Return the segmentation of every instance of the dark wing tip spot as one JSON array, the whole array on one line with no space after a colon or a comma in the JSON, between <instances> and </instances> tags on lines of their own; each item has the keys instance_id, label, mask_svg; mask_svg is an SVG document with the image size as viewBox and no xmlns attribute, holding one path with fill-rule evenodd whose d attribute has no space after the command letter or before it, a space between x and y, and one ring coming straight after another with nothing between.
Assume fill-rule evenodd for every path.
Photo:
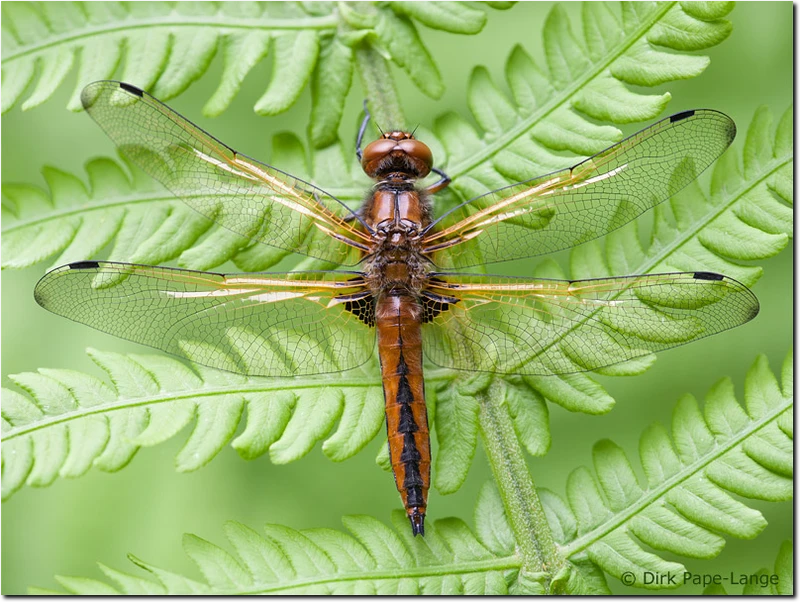
<instances>
[{"instance_id":1,"label":"dark wing tip spot","mask_svg":"<svg viewBox=\"0 0 800 602\"><path fill-rule=\"evenodd\" d=\"M687 110L670 116L670 123L682 120L692 116L695 114L695 110Z\"/></svg>"},{"instance_id":2,"label":"dark wing tip spot","mask_svg":"<svg viewBox=\"0 0 800 602\"><path fill-rule=\"evenodd\" d=\"M95 269L99 268L99 263L95 261L79 261L68 264L69 269L75 270L90 269Z\"/></svg>"},{"instance_id":3,"label":"dark wing tip spot","mask_svg":"<svg viewBox=\"0 0 800 602\"><path fill-rule=\"evenodd\" d=\"M720 274L709 272L695 272L694 277L695 279L716 281L720 281L724 279L724 276Z\"/></svg>"},{"instance_id":4,"label":"dark wing tip spot","mask_svg":"<svg viewBox=\"0 0 800 602\"><path fill-rule=\"evenodd\" d=\"M139 97L143 97L144 92L136 86L122 82L119 83L120 88L126 91Z\"/></svg>"}]
</instances>

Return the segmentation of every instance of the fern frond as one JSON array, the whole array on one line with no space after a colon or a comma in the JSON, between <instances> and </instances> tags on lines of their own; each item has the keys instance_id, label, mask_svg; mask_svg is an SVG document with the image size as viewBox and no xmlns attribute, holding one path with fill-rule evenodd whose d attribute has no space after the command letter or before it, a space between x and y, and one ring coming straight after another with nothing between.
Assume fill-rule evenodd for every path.
<instances>
[{"instance_id":1,"label":"fern frond","mask_svg":"<svg viewBox=\"0 0 800 602\"><path fill-rule=\"evenodd\" d=\"M747 596L762 595L780 595L793 596L793 544L791 540L786 540L781 546L777 555L773 570L763 568L751 574L745 575L731 575L742 588L741 595ZM703 595L728 595L724 586L720 583L710 585L703 590Z\"/></svg>"},{"instance_id":2,"label":"fern frond","mask_svg":"<svg viewBox=\"0 0 800 602\"><path fill-rule=\"evenodd\" d=\"M343 374L333 382L329 376L285 379L247 377L197 366L190 368L175 358L153 355L126 355L89 350L90 357L109 376L110 383L91 375L70 370L48 369L8 376L27 396L10 389L2 388L2 443L3 455L2 496L5 500L23 485L47 486L59 477L80 477L93 466L110 473L125 468L139 448L161 444L191 425L191 431L175 462L179 471L196 471L214 458L229 442L244 459L254 459L268 452L273 463L289 463L306 455L322 440L322 450L332 461L342 461L358 453L381 431L384 419L383 394L379 368L373 363ZM452 397L451 390L460 395L475 395L476 383L470 388L460 383L460 372L433 368L426 372L427 396L431 425L441 444L441 453L437 455L437 488L444 492L455 491L463 482L477 443L476 416L455 405L464 399ZM530 452L542 456L549 447L548 413L543 399L518 379L509 398L515 409L514 423ZM464 420L450 420L450 411L460 412ZM391 470L383 451L378 463ZM445 409L437 411L439 396ZM441 433L437 429L437 421L442 421ZM459 457L458 450L470 457ZM235 436L240 424L243 432Z\"/></svg>"},{"instance_id":3,"label":"fern frond","mask_svg":"<svg viewBox=\"0 0 800 602\"><path fill-rule=\"evenodd\" d=\"M113 585L92 579L57 577L70 593L185 594L280 593L356 594L425 593L450 594L513 593L526 594L559 591L574 594L609 594L603 571L618 577L625 571L633 571L640 586L644 570L666 575L682 572L682 565L665 560L642 546L690 557L710 558L718 554L724 542L719 533L752 539L766 525L762 515L731 495L779 501L792 498L793 357L790 351L783 365L781 388L763 356L758 358L746 377L744 408L736 400L730 379L722 379L707 395L704 415L691 395L680 399L673 416L672 438L657 424L645 431L639 448L648 485L642 489L623 451L608 440L595 445L595 474L582 467L570 475L567 486L568 504L548 490L539 490L553 537L559 542L559 554L570 562L558 574L526 573L500 495L492 482L484 485L475 508L475 534L459 519L436 520L424 539L410 536L403 511L392 513L393 531L372 517L348 516L342 520L352 536L328 529L295 530L279 525L266 525L266 537L238 523L226 524L226 534L235 554L190 534L184 538L184 549L201 570L203 582L167 571L130 557L133 562L150 573L156 581L124 573L99 565ZM780 594L791 586L791 547L787 542L780 552L774 573L781 575Z\"/></svg>"},{"instance_id":4,"label":"fern frond","mask_svg":"<svg viewBox=\"0 0 800 602\"><path fill-rule=\"evenodd\" d=\"M41 78L26 107L50 96L74 59L56 65L56 56L72 56L81 48L81 56L93 57L91 65L84 61L72 105L78 107L77 94L87 82L112 76L125 41L127 61L123 78L166 99L179 93L207 68L217 44L222 42L226 59L220 88L206 107L206 113L221 113L236 93L244 77L272 44L277 70L258 107L270 113L288 108L310 78L312 93L312 141L315 146L333 146L313 155L313 166L307 167L303 147L291 138L278 137L272 162L280 167L303 166L296 170L344 201L361 199L366 181L342 148L333 142L350 83L353 59L348 40L332 35L339 19L348 19L348 28L372 32L371 39L431 95L440 94L441 80L409 17L429 26L457 33L474 33L482 28L486 14L461 4L434 5L400 2L374 8L372 13L337 12L331 5L242 5L223 3L217 8L180 3L175 8L156 3L147 9L113 3L75 8L71 3L45 3L40 10L25 2L8 4L3 37L12 47L3 54L4 103L16 99L33 76L33 63L39 60L51 77ZM494 87L484 69L475 70L467 95L476 120L486 132L482 137L454 114L437 120L437 132L446 145L423 131L437 157L444 157L456 191L468 197L572 163L563 150L580 155L594 153L619 139L617 128L593 125L573 109L593 118L621 123L655 117L670 95L654 98L630 92L623 84L653 85L699 74L709 62L706 57L662 52L655 45L678 51L710 47L727 37L729 3L716 3L711 14L698 14L698 6L622 6L621 19L604 3L588 3L583 7L584 49L575 41L563 8L554 8L544 27L549 74L540 71L520 47L509 56L506 73L514 102ZM23 185L5 186L26 214L21 220L3 220L4 267L24 267L62 250L73 241L85 260L119 231L118 243L110 259L154 264L178 257L180 266L208 270L234 257L249 242L220 229L198 242L211 224L164 197L151 196L152 186L145 183L144 195L131 194L131 186L116 174L120 190L103 192L122 210L108 212L109 205L68 176L70 191L51 189L51 201L39 190ZM285 254L260 246L246 250L236 263L247 269L267 269ZM204 54L180 48L199 39L210 48L201 66L188 59ZM121 222L126 198L142 208ZM131 59L139 46L148 49L148 61ZM84 212L93 214L79 233ZM600 111L596 98L612 104ZM329 187L345 178L344 190ZM96 230L97 219L103 219L103 227Z\"/></svg>"},{"instance_id":5,"label":"fern frond","mask_svg":"<svg viewBox=\"0 0 800 602\"><path fill-rule=\"evenodd\" d=\"M149 578L134 576L99 565L113 585L92 579L56 577L63 588L74 594L105 593L140 594L198 594L231 595L238 594L455 595L507 594L511 583L513 593L543 593L542 585L536 584L523 591L514 580L521 564L514 552L513 541L501 535L508 532L496 492L486 488L479 499L475 514L482 517L500 509L494 523L500 532L480 530L475 535L462 520L451 518L434 521L424 538L410 536L405 514L399 511L392 514L393 530L370 516L347 516L342 520L349 533L328 529L295 530L281 525L265 525L265 536L239 523L230 522L225 525L225 533L233 553L193 535L185 535L183 542L185 552L196 564L203 578L199 581L161 569L130 556L132 562L149 573Z\"/></svg>"},{"instance_id":6,"label":"fern frond","mask_svg":"<svg viewBox=\"0 0 800 602\"><path fill-rule=\"evenodd\" d=\"M730 151L713 171L710 192L705 194L697 184L657 209L651 243L646 250L641 244L635 223L608 236L604 250L597 242L574 248L571 257L572 278L603 277L611 274L703 270L724 272L750 285L760 276L760 268L729 261L763 259L781 251L792 234L792 174L793 164L791 107L782 117L773 136L769 111L759 109L744 141L744 171L738 169L737 155ZM473 396L490 382L485 377L473 378L447 371L431 369L431 418L440 425L434 431L440 445L433 484L443 493L455 492L465 480L477 447L477 405ZM533 455L543 455L549 447L548 400L572 411L602 414L612 409L615 400L589 375L580 373L553 377L506 378L505 393L521 443ZM140 237L119 236L112 258L120 260L117 249L143 248L133 260L157 263L164 260L169 245L184 239L175 236L175 226L183 224L183 232L190 232L185 216L192 213L178 202L156 201L172 208L170 217L149 233L136 207L118 218ZM284 256L260 244L239 251L238 242L224 229L215 229L202 242L181 254L180 262L191 267L208 267L232 257L239 267L249 271L266 269ZM21 229L19 234L3 235L4 257L15 261L15 249L41 249L50 252L54 246L67 244L68 237L58 233L62 229L73 235L77 228L54 210L47 230L36 230L32 224ZM83 203L82 184L63 174L52 171L49 179L58 208ZM342 147L331 147L315 154L314 172L321 177L331 177L339 170L349 174ZM94 190L106 190L111 182L126 182L119 166L106 160L90 164ZM291 165L303 164L305 155L297 138L283 135L276 140L276 149ZM108 208L98 211L97 220L86 222L87 237L73 239L84 244L105 244L97 238L110 230L100 226L108 221ZM606 374L626 375L643 372L655 361L653 356L602 370ZM19 187L19 195L12 189L11 199L27 195L20 206L30 206L29 198L47 206L44 193L33 194L30 187ZM565 276L555 262L545 261L535 271L536 276L561 278ZM359 194L360 186L356 182L337 191L343 196ZM78 259L83 247L65 251L66 260ZM383 452L378 462L388 468ZM37 236L39 246L27 242ZM45 393L41 403L51 403ZM726 242L735 235L737 244Z\"/></svg>"},{"instance_id":7,"label":"fern frond","mask_svg":"<svg viewBox=\"0 0 800 602\"><path fill-rule=\"evenodd\" d=\"M574 43L568 20L559 6L553 10L544 29L550 73L548 79L519 48L509 58L507 75L516 106L492 87L484 70L476 71L468 95L476 119L488 131L482 140L462 122L439 131L452 141L450 166L456 189L473 190L476 175L459 177L491 157L504 176L519 180L564 164L565 158L548 150L590 153L606 146L620 137L616 128L594 126L568 108L577 93L608 100L608 95L594 94L592 87L610 77L624 90L623 82L647 86L699 74L709 61L704 57L669 54L656 50L654 44L681 51L708 47L724 40L731 26L723 17L730 9L730 3L719 3L704 13L697 5L641 8L623 5L620 19L604 4L588 3L583 10L586 50ZM283 81L304 72L296 63L307 54L293 37L332 29L340 15L320 6L284 7L274 16L263 6L221 5L214 18L193 11L217 10L180 4L174 8L158 3L138 14L138 8L108 3L104 14L90 16L68 3L44 5L42 10L55 12L41 15L29 5L20 3L8 6L10 27L4 36L18 52L5 52L3 60L13 67L23 54L29 62L37 59L35 50L56 26L69 29L74 23L86 25L79 36L57 38L56 48L61 41L74 53L81 44L164 29L156 38L167 45L162 52L153 40L148 40L148 51L173 56L184 30L198 35L209 28L225 39L235 60L248 60L251 43L239 37L264 29L284 32L275 40L277 65L287 71L286 78L276 74L262 103L271 107L286 104L285 99L275 98L269 91L280 88L282 95L296 87ZM412 79L433 83L425 59L407 61L411 36L402 36L402 51L394 50L392 19L403 21L409 15L432 27L465 34L480 30L485 20L483 13L464 6L428 7L414 3L391 3L391 10L381 7L358 22L348 13L348 27L374 27L376 44L408 69ZM312 87L327 99L347 94L343 73L347 51L326 45L321 52L324 61L341 67L325 73L315 73ZM164 99L176 94L183 78L161 71L144 78L141 64L132 62L129 55L126 80L152 90ZM604 117L620 124L630 120L629 110L644 97L627 91L624 104ZM507 182L488 173L495 169L486 164L486 183L498 188ZM453 166L458 156L470 157L472 168ZM525 148L502 147L507 138L525 142ZM191 61L181 54L180 70L191 71ZM14 98L13 86L4 83L4 99ZM93 71L90 80L111 75L109 71ZM279 60L283 45L293 60ZM21 38L31 43L32 49L15 45ZM323 110L314 124L325 123L328 118ZM39 85L57 86L57 79L50 78ZM590 117L601 118L600 114L579 106ZM118 31L120 18L126 23L128 33ZM144 19L148 26L136 30L137 19ZM531 158L541 150L548 161ZM447 125L455 118L445 116L439 123ZM482 153L480 147L487 139L492 144ZM318 126L329 135L336 127ZM222 85L224 89L230 69L225 70ZM303 24L312 28L294 35ZM13 73L7 77L13 82L21 78ZM428 55L423 47L416 55ZM150 59L146 65L161 64ZM16 71L32 72L32 67ZM534 111L535 102L543 105Z\"/></svg>"},{"instance_id":8,"label":"fern frond","mask_svg":"<svg viewBox=\"0 0 800 602\"><path fill-rule=\"evenodd\" d=\"M88 188L80 178L47 165L42 171L49 190L45 191L33 185L3 182L2 193L8 202L3 204L2 247L2 269L27 267L59 253L52 267L93 256L108 243L116 238L112 255L123 256L136 255L140 245L154 250L172 237L180 245L197 238L210 224L204 224L183 207L166 191L140 172L133 172L139 176L133 179L121 164L106 158L91 160L86 166L89 184ZM156 240L155 233L168 219L173 222ZM187 238L174 236L178 226L186 228ZM169 254L168 247L154 254Z\"/></svg>"},{"instance_id":9,"label":"fern frond","mask_svg":"<svg viewBox=\"0 0 800 602\"><path fill-rule=\"evenodd\" d=\"M730 149L714 167L709 192L704 191L696 181L670 200L655 207L651 239L646 247L641 243L637 220L608 235L604 242L594 241L576 247L571 251L569 277L574 279L607 277L613 275L689 271L707 271L725 274L752 287L762 273L761 267L739 263L771 257L786 247L793 234L793 110L789 106L774 132L769 109L758 109L749 127L741 151ZM525 377L525 382L547 398L571 410L592 412L592 407L604 408L614 403L586 372L555 379L551 377ZM656 359L651 355L597 371L606 375L633 375L646 371ZM552 260L543 260L535 270L536 275L554 278L566 278L567 274ZM564 389L565 380L587 393L581 396L552 395ZM740 156L745 164L744 171L739 166ZM578 322L572 328L579 329L583 322Z\"/></svg>"},{"instance_id":10,"label":"fern frond","mask_svg":"<svg viewBox=\"0 0 800 602\"><path fill-rule=\"evenodd\" d=\"M323 438L323 452L337 462L352 456L373 439L383 424L383 400L378 368L349 372L350 378L331 385L330 379L318 378L282 380L246 377L199 367L194 371L175 359L162 356L128 356L90 351L91 358L109 375L112 385L90 375L70 370L47 370L8 377L31 397L6 389L2 389L3 463L2 484L3 500L24 484L46 486L58 477L77 477L93 466L109 472L124 468L141 446L152 446L171 438L191 423L193 428L175 461L178 471L193 471L207 464L229 441L242 457L252 459L269 451L272 462L286 463L304 456ZM240 422L245 424L243 432L234 438Z\"/></svg>"},{"instance_id":11,"label":"fern frond","mask_svg":"<svg viewBox=\"0 0 800 602\"><path fill-rule=\"evenodd\" d=\"M767 524L763 516L734 495L756 500L781 501L793 498L793 356L790 351L782 368L782 388L762 355L756 360L746 376L744 407L737 402L730 379L720 380L706 396L704 412L692 396L685 395L673 411L672 439L659 423L644 431L640 441L640 457L647 483L643 488L623 450L609 440L599 441L594 448L594 473L584 467L571 472L567 484L567 504L553 493L542 497L564 558L586 556L605 572L619 579L626 571L635 574L637 587L668 588L667 582L646 583L644 573L679 576L675 585L682 585L683 565L663 558L658 552L697 558L712 558L722 550L725 535L748 539L755 537Z\"/></svg>"},{"instance_id":12,"label":"fern frond","mask_svg":"<svg viewBox=\"0 0 800 602\"><path fill-rule=\"evenodd\" d=\"M773 132L773 116L765 106L757 110L748 128L740 155L731 149L714 165L709 192L704 191L696 181L669 201L656 207L652 235L647 249L640 244L635 222L608 235L604 254L596 246L590 245L572 250L572 274L598 273L607 270L614 273L634 273L705 270L723 273L751 286L757 281L761 274L761 268L737 262L765 259L775 255L786 247L793 234L793 107L789 106Z\"/></svg>"},{"instance_id":13,"label":"fern frond","mask_svg":"<svg viewBox=\"0 0 800 602\"><path fill-rule=\"evenodd\" d=\"M648 247L642 246L636 221L610 234L603 244L596 241L572 249L570 260L570 278L595 278L613 275L702 270L723 273L751 286L761 276L761 268L735 261L767 259L785 248L793 234L793 111L789 106L773 133L772 118L768 109L759 109L750 125L740 154L729 150L714 168L709 192L703 192L696 182L669 201L656 207L652 237ZM551 401L569 410L595 414L605 413L613 407L614 400L587 372L552 377L525 376L522 380L526 404L512 404L524 411L515 425L532 424L536 414L542 415L541 400ZM476 439L471 430L462 430L462 437L452 446L440 441L441 452L437 461L437 487L446 492L454 491L465 479L470 463L462 461L474 457ZM471 412L476 415L475 404L458 399L458 387L450 387L446 395L440 395L437 412L446 413L445 421ZM597 371L602 374L622 376L642 373L654 363L655 357L651 355ZM535 276L562 279L568 276L553 260L541 261L534 271ZM537 440L548 442L547 428L527 431L523 428L519 433L536 433L521 441L533 453ZM456 405L448 410L451 399ZM744 169L738 167L741 156Z\"/></svg>"},{"instance_id":14,"label":"fern frond","mask_svg":"<svg viewBox=\"0 0 800 602\"><path fill-rule=\"evenodd\" d=\"M546 68L542 68L519 46L512 51L506 63L506 79L512 98L499 89L482 66L473 71L467 94L469 107L480 131L452 112L436 120L436 132L448 152L445 169L453 179L452 187L465 199L576 163L576 156L592 155L622 138L615 126L597 125L595 121L619 124L654 119L672 98L669 93L652 95L633 90L630 86L653 86L698 76L709 65L709 57L685 53L712 47L727 38L733 26L724 18L733 8L733 3L624 3L618 8L609 3L586 2L582 6L582 36L577 36L563 6L554 6L543 27Z\"/></svg>"},{"instance_id":15,"label":"fern frond","mask_svg":"<svg viewBox=\"0 0 800 602\"><path fill-rule=\"evenodd\" d=\"M351 82L354 58L351 46L365 40L389 50L385 53L404 69L423 92L438 98L443 89L441 78L412 21L456 34L476 34L486 23L486 14L459 1L445 6L417 6L399 1L375 8L371 19L355 22L351 12L343 14L336 3L160 3L134 4L122 3L14 3L3 6L2 112L9 110L32 84L34 88L22 105L23 111L39 105L52 96L76 64L78 68L77 85L67 108L80 110L80 90L91 81L111 78L123 62L120 79L149 91L163 100L175 97L206 72L217 51L223 56L223 68L219 86L204 108L205 115L219 115L229 106L249 72L270 53L274 64L272 78L254 110L267 116L283 112L293 105L308 82L312 80L312 141L319 147L333 142ZM397 48L397 28L405 32L405 47Z\"/></svg>"},{"instance_id":16,"label":"fern frond","mask_svg":"<svg viewBox=\"0 0 800 602\"><path fill-rule=\"evenodd\" d=\"M93 257L109 243L114 241L108 260L150 264L158 264L175 259L184 268L208 270L231 259L246 271L266 270L282 259L286 252L251 241L219 227L178 200L141 171L123 161L101 158L90 161L86 166L88 187L80 177L46 166L43 172L49 191L28 184L4 183L1 190L8 202L4 204L2 226L2 268L25 268L59 253L52 267ZM314 180L338 183L329 192L355 204L361 200L368 181L362 172L350 168L356 161L348 161L342 145L334 145L314 153L310 171L307 165L305 149L297 138L290 134L277 134L273 140L274 163L293 169L298 173L311 173Z\"/></svg>"}]
</instances>

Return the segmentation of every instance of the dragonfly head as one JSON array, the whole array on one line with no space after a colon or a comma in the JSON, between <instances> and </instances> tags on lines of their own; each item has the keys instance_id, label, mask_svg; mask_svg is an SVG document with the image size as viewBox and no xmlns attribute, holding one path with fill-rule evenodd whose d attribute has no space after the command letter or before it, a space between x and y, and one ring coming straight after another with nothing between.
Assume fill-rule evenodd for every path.
<instances>
[{"instance_id":1,"label":"dragonfly head","mask_svg":"<svg viewBox=\"0 0 800 602\"><path fill-rule=\"evenodd\" d=\"M404 174L415 179L422 178L430 173L433 163L432 153L428 146L413 137L412 133L401 131L391 131L383 134L381 138L372 142L364 149L362 157L362 167L367 175L373 178L380 178L392 173Z\"/></svg>"}]
</instances>

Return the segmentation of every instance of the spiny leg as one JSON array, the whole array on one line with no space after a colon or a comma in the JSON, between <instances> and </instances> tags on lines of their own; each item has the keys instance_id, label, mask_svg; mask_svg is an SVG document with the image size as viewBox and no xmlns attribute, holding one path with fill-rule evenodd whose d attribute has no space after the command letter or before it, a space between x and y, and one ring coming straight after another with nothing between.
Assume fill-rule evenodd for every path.
<instances>
[{"instance_id":1,"label":"spiny leg","mask_svg":"<svg viewBox=\"0 0 800 602\"><path fill-rule=\"evenodd\" d=\"M366 98L363 102L364 118L359 129L356 144L356 154L360 162L362 158L362 144L364 135L369 122L371 118L371 115L368 109L367 104Z\"/></svg>"},{"instance_id":2,"label":"spiny leg","mask_svg":"<svg viewBox=\"0 0 800 602\"><path fill-rule=\"evenodd\" d=\"M356 142L356 154L359 161L360 162L362 158L362 144L364 135L369 122L371 118L371 115L367 106L367 102L366 98L363 102L364 117L359 129ZM345 218L345 222L351 222L356 219L356 215L350 215Z\"/></svg>"},{"instance_id":3,"label":"spiny leg","mask_svg":"<svg viewBox=\"0 0 800 602\"><path fill-rule=\"evenodd\" d=\"M425 192L429 194L434 194L444 189L450 184L451 180L444 171L434 167L430 171L439 175L440 179L436 182L425 188Z\"/></svg>"}]
</instances>

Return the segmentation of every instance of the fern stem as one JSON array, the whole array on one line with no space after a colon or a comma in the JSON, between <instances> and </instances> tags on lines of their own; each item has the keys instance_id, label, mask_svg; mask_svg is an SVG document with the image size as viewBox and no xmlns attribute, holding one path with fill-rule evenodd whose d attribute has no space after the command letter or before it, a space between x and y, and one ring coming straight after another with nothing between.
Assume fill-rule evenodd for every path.
<instances>
[{"instance_id":1,"label":"fern stem","mask_svg":"<svg viewBox=\"0 0 800 602\"><path fill-rule=\"evenodd\" d=\"M137 30L151 31L157 28L163 28L170 31L200 27L215 28L219 30L243 30L278 31L293 30L297 31L308 30L335 30L338 22L336 15L331 15L316 17L290 18L245 19L218 14L212 17L201 16L155 17L135 19L129 18L71 30L58 34L54 34L44 39L5 53L0 61L4 65L26 56L40 54L50 49L68 45L76 46L94 37L124 34Z\"/></svg>"},{"instance_id":2,"label":"fern stem","mask_svg":"<svg viewBox=\"0 0 800 602\"><path fill-rule=\"evenodd\" d=\"M405 120L390 71L388 61L373 48L365 43L361 43L355 53L357 65L374 123L385 129L395 127L403 127Z\"/></svg>"},{"instance_id":3,"label":"fern stem","mask_svg":"<svg viewBox=\"0 0 800 602\"><path fill-rule=\"evenodd\" d=\"M365 38L355 47L355 57L363 88L372 117L373 122L385 130L389 128L402 128L406 122L404 116L391 72L388 60ZM361 13L364 18L369 19L375 14L375 8L369 3L348 3L345 8L355 13Z\"/></svg>"},{"instance_id":4,"label":"fern stem","mask_svg":"<svg viewBox=\"0 0 800 602\"><path fill-rule=\"evenodd\" d=\"M302 578L270 586L263 586L258 589L226 592L223 595L258 595L283 593L298 589L305 591L309 586L364 581L378 582L383 581L395 581L406 578L411 579L419 579L427 577L446 577L452 575L481 574L493 571L514 570L519 568L519 564L516 558L512 556L488 561L481 561L463 562L456 564L436 566L427 566L399 569L393 569L389 571L372 570L359 573L341 574L320 578L316 577ZM215 592L215 594L223 594L223 592Z\"/></svg>"},{"instance_id":5,"label":"fern stem","mask_svg":"<svg viewBox=\"0 0 800 602\"><path fill-rule=\"evenodd\" d=\"M121 208L132 205L149 203L156 204L167 203L178 204L175 196L170 193L164 194L163 191L153 192L144 191L111 199L105 198L98 200L92 204L83 204L64 207L49 208L45 214L13 221L5 220L0 228L0 233L7 234L31 227L42 225L65 218L80 217L90 212ZM326 192L340 200L347 202L363 202L364 187L343 187L339 188L326 186ZM184 199L193 199L195 196L185 194Z\"/></svg>"},{"instance_id":6,"label":"fern stem","mask_svg":"<svg viewBox=\"0 0 800 602\"><path fill-rule=\"evenodd\" d=\"M502 382L495 379L489 388L478 394L479 405L479 425L484 447L518 546L523 558L522 570L529 573L546 573L552 577L558 572L564 563L551 532L542 504L538 496L515 432L507 405L503 401L505 397Z\"/></svg>"},{"instance_id":7,"label":"fern stem","mask_svg":"<svg viewBox=\"0 0 800 602\"><path fill-rule=\"evenodd\" d=\"M648 256L646 262L637 268L637 273L643 273L648 272L697 236L715 220L721 216L749 193L766 182L794 160L793 153L786 158L781 158L768 162L756 177L755 175L751 180L743 182L741 186L727 195L729 199L727 202L712 206L707 213L695 220L691 227L680 230L679 235L670 244L665 245L656 252Z\"/></svg>"},{"instance_id":8,"label":"fern stem","mask_svg":"<svg viewBox=\"0 0 800 602\"><path fill-rule=\"evenodd\" d=\"M49 209L45 214L17 220L9 223L7 219L0 229L0 233L6 234L31 227L44 225L57 220L73 217L79 217L94 211L100 211L138 204L155 203L175 203L175 198L172 194L160 192L144 192L121 196L114 199L108 199L104 198L96 204L83 204Z\"/></svg>"},{"instance_id":9,"label":"fern stem","mask_svg":"<svg viewBox=\"0 0 800 602\"><path fill-rule=\"evenodd\" d=\"M214 386L207 385L200 389L163 393L123 399L119 401L89 406L79 406L75 409L58 414L49 414L29 423L5 430L0 441L5 442L43 430L59 424L64 424L91 416L102 416L115 411L124 411L133 408L154 406L159 404L179 402L187 400L199 403L206 402L213 403L217 397L231 395L247 395L288 390L298 391L304 389L309 390L325 388L331 381L312 378L308 379L298 377L287 382L276 379L272 379L262 384L251 383L242 385ZM336 385L342 387L381 387L381 381L358 377L339 380ZM451 381L454 377L454 372L441 369L433 372L425 381L432 385L441 381Z\"/></svg>"}]
</instances>

